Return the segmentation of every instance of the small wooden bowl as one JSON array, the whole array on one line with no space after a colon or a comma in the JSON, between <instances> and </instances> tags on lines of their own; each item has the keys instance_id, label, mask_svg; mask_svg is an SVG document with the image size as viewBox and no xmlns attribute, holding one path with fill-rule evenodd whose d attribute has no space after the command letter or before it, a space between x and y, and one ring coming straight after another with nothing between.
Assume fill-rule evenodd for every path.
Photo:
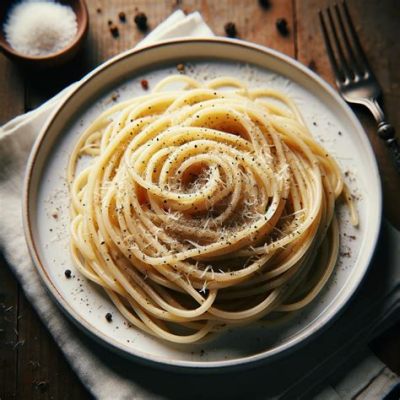
<instances>
[{"instance_id":1,"label":"small wooden bowl","mask_svg":"<svg viewBox=\"0 0 400 400\"><path fill-rule=\"evenodd\" d=\"M31 56L23 54L13 49L7 41L3 29L6 18L10 9L16 2L15 0L0 0L0 49L10 58L17 61L24 66L29 67L44 68L48 68L60 65L67 62L75 56L82 44L87 33L89 24L89 19L86 4L84 0L60 0L59 3L64 5L68 5L72 8L76 15L78 27L76 36L72 42L66 47L57 52L44 56Z\"/></svg>"}]
</instances>

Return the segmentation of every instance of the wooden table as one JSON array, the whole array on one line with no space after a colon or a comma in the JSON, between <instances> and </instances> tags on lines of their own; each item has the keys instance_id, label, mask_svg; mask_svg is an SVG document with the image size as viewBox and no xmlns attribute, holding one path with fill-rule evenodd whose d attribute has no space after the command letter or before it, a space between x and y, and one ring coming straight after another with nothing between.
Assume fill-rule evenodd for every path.
<instances>
[{"instance_id":1,"label":"wooden table","mask_svg":"<svg viewBox=\"0 0 400 400\"><path fill-rule=\"evenodd\" d=\"M319 29L316 12L331 1L327 0L270 0L270 7L261 7L258 1L208 0L170 0L166 1L150 0L89 0L88 5L90 16L90 31L84 50L76 60L67 66L51 71L34 73L20 69L4 57L0 55L0 124L21 113L35 107L66 85L82 76L96 65L126 49L133 47L143 36L136 28L133 22L134 15L139 11L146 12L150 27L153 28L179 6L186 12L199 11L216 35L224 35L224 23L235 22L240 38L268 46L283 52L314 68L318 74L332 84L333 79ZM85 399L89 395L69 366L55 343L29 304L3 258L0 259L0 399ZM357 29L372 66L384 90L385 109L391 122L400 132L400 113L396 112L399 105L400 90L400 47L398 23L400 19L400 7L396 0L377 1L373 0L347 0ZM384 210L385 216L400 228L400 214L396 201L400 200L400 180L392 168L386 149L375 135L376 128L371 116L364 110L356 109L357 114L364 125L378 158L383 182L385 203ZM371 347L380 358L400 375L400 322L394 327L372 343ZM276 18L286 18L290 32L286 38L277 33L275 25ZM109 31L108 19L118 24L120 36L114 39ZM121 23L118 19L119 11L124 11L127 17L127 23Z\"/></svg>"}]
</instances>

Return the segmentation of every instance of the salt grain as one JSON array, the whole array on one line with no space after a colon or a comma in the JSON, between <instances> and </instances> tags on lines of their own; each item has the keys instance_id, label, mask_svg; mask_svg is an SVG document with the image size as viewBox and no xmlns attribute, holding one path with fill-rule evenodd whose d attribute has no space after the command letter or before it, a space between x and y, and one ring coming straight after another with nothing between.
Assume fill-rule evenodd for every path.
<instances>
[{"instance_id":1,"label":"salt grain","mask_svg":"<svg viewBox=\"0 0 400 400\"><path fill-rule=\"evenodd\" d=\"M16 4L11 10L3 28L5 33L6 39L13 49L23 54L31 56L45 56L59 51L68 46L73 40L77 33L78 27L75 13L70 6L63 5L50 0L26 0Z\"/></svg>"}]
</instances>

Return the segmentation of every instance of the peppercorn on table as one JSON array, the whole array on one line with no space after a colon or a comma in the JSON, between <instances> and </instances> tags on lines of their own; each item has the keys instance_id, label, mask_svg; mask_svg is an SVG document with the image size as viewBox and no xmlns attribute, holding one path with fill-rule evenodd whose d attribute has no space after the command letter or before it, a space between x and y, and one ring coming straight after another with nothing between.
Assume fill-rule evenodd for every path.
<instances>
[{"instance_id":1,"label":"peppercorn on table","mask_svg":"<svg viewBox=\"0 0 400 400\"><path fill-rule=\"evenodd\" d=\"M0 124L19 114L34 108L103 61L124 50L133 47L140 39L178 7L187 12L200 11L205 21L217 35L234 36L274 48L296 58L333 84L333 79L319 29L317 11L333 1L325 0L277 0L263 1L249 0L238 2L227 0L216 1L176 0L161 1L155 0L119 0L111 2L105 0L87 1L90 17L90 31L85 47L79 56L68 65L46 72L22 71L3 56L0 57L0 97ZM0 398L29 398L84 399L90 396L64 359L60 351L31 308L3 259L1 259L0 278L0 327L1 337ZM397 23L399 12L394 0L378 3L374 1L349 0L348 4L373 69L384 89L385 105L390 119L395 127L400 131L400 116L396 111L398 99L400 61L396 56L400 50ZM400 216L396 202L400 194L400 179L394 170L386 150L375 134L376 128L373 120L365 111L356 109L357 114L367 131L379 161L384 189L385 203L384 214L395 226L400 227ZM372 348L395 372L400 373L400 323L373 342Z\"/></svg>"}]
</instances>

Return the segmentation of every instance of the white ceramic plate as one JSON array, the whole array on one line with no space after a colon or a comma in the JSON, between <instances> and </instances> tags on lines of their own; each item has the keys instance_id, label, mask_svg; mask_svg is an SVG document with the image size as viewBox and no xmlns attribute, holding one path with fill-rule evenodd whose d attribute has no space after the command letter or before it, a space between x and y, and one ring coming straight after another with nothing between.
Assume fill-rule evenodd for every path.
<instances>
[{"instance_id":1,"label":"white ceramic plate","mask_svg":"<svg viewBox=\"0 0 400 400\"><path fill-rule=\"evenodd\" d=\"M375 158L362 127L350 109L332 88L298 62L273 50L233 40L215 39L184 39L154 45L143 49L130 51L109 61L91 74L60 105L42 131L31 154L25 184L24 218L27 241L35 264L47 288L61 308L73 321L96 339L125 355L160 366L189 367L200 369L237 367L272 359L304 342L333 319L348 301L359 285L367 270L377 240L381 215L381 201L380 182ZM270 329L258 324L230 331L208 343L180 346L159 341L127 325L101 290L83 278L75 269L69 253L69 203L66 179L66 165L73 145L83 130L98 114L112 103L143 94L139 81L145 77L152 87L165 76L176 72L176 63L186 63L186 74L201 80L208 80L220 75L234 75L245 81L251 86L272 86L282 90L292 97L300 109L311 131L336 158L346 174L346 179L355 197L361 221L358 230L351 227L346 208L340 208L341 255L333 275L324 290L311 305ZM107 312L113 312L113 323L108 323L104 317ZM73 279L66 279L64 272L67 268L73 271Z\"/></svg>"}]
</instances>

